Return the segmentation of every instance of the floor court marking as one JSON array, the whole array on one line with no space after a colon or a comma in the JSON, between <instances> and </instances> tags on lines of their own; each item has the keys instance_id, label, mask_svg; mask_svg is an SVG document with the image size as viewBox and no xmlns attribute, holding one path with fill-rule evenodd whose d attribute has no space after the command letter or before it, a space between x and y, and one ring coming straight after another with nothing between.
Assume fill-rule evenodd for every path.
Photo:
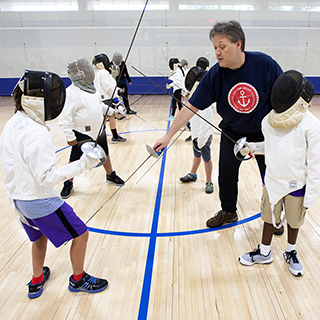
<instances>
[{"instance_id":1,"label":"floor court marking","mask_svg":"<svg viewBox=\"0 0 320 320\"><path fill-rule=\"evenodd\" d=\"M162 193L166 156L166 146L162 159L158 185L154 209L151 231L150 233L122 232L100 229L89 227L88 228L90 232L119 236L134 237L145 237L150 239L149 242L145 271L142 289L139 309L138 320L146 320L148 315L148 311L153 269L155 254L156 242L157 238L175 236L182 236L199 234L217 231L230 228L247 223L260 217L261 213L256 214L252 216L233 223L216 228L208 228L195 230L171 232L157 233L158 225ZM155 130L140 130L138 131L124 132L120 134L125 134L137 132L142 132L153 131ZM55 152L57 153L71 147L67 146ZM170 121L168 121L167 129L162 131L168 131L170 125Z\"/></svg>"}]
</instances>

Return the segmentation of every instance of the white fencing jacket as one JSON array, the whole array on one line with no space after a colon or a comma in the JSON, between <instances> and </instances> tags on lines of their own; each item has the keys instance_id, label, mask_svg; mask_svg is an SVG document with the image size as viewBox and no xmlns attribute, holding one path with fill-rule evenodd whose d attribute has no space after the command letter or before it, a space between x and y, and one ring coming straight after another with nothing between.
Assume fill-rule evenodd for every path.
<instances>
[{"instance_id":1,"label":"white fencing jacket","mask_svg":"<svg viewBox=\"0 0 320 320\"><path fill-rule=\"evenodd\" d=\"M59 124L68 142L76 139L73 129L81 133L89 136L95 140L97 138L99 130L103 121L103 115L106 111L107 107L102 101L98 92L94 93L94 94L86 92L77 87L72 83L66 90L66 101L63 109L59 117Z\"/></svg>"},{"instance_id":2,"label":"white fencing jacket","mask_svg":"<svg viewBox=\"0 0 320 320\"><path fill-rule=\"evenodd\" d=\"M191 132L192 140L193 140L197 138L198 140L198 147L201 149L206 143L208 139L212 134L214 130L213 126L209 124L198 116L194 115L190 120ZM209 107L203 110L199 110L197 113L198 114L212 124L214 123L214 111L215 103ZM190 94L189 98L190 98L196 89L199 83L200 82L196 81L190 92Z\"/></svg>"},{"instance_id":3,"label":"white fencing jacket","mask_svg":"<svg viewBox=\"0 0 320 320\"><path fill-rule=\"evenodd\" d=\"M180 89L184 90L185 88L185 83L184 85L185 79L185 78L183 75L182 71L178 66L177 69L174 71L173 71L172 75L171 75L167 78L173 82L168 85L173 88L173 91Z\"/></svg>"},{"instance_id":4,"label":"white fencing jacket","mask_svg":"<svg viewBox=\"0 0 320 320\"><path fill-rule=\"evenodd\" d=\"M265 161L267 166L265 180L266 187L268 192L271 204L274 205L281 199L288 194L294 191L303 188L306 184L306 191L304 199L304 206L310 208L314 205L317 199L320 189L320 121L308 111L307 111L304 117L295 125L291 127L283 129L276 129L271 127L268 123L268 115L262 120L262 129L265 139Z\"/></svg>"},{"instance_id":5,"label":"white fencing jacket","mask_svg":"<svg viewBox=\"0 0 320 320\"><path fill-rule=\"evenodd\" d=\"M111 99L113 93L115 88L116 88L116 81L108 71L104 69L99 69L95 68L95 76L94 85L96 88L102 100ZM119 97L119 96L116 89L113 97Z\"/></svg>"},{"instance_id":6,"label":"white fencing jacket","mask_svg":"<svg viewBox=\"0 0 320 320\"><path fill-rule=\"evenodd\" d=\"M51 134L46 127L32 120L26 113L18 111L7 123L4 128L0 140L0 158L3 172L4 182L7 190L7 194L10 199L19 200L30 200L43 199L58 196L60 195L54 186L70 178L80 174L87 169L87 162L88 157L84 157L79 160L58 168L56 165L56 156Z\"/></svg>"},{"instance_id":7,"label":"white fencing jacket","mask_svg":"<svg viewBox=\"0 0 320 320\"><path fill-rule=\"evenodd\" d=\"M198 142L198 146L200 149L204 146L208 139L213 133L213 127L205 121L195 114L190 120L191 132L192 139L193 141L196 137ZM214 119L214 115L213 106L211 106L203 110L200 110L196 113L198 114L207 120L212 124L213 124Z\"/></svg>"}]
</instances>

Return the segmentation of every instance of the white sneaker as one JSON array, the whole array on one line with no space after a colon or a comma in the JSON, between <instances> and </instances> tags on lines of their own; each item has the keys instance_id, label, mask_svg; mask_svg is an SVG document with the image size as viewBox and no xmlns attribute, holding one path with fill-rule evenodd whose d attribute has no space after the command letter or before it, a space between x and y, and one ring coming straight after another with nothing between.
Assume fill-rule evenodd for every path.
<instances>
[{"instance_id":1,"label":"white sneaker","mask_svg":"<svg viewBox=\"0 0 320 320\"><path fill-rule=\"evenodd\" d=\"M289 252L285 251L283 255L287 263L289 263L289 269L291 273L295 276L302 276L304 273L303 268L299 260L298 255L296 250L293 250Z\"/></svg>"},{"instance_id":2,"label":"white sneaker","mask_svg":"<svg viewBox=\"0 0 320 320\"><path fill-rule=\"evenodd\" d=\"M240 263L247 266L251 266L257 263L260 264L268 264L272 262L273 260L273 258L271 250L269 252L266 256L261 254L259 246L257 247L259 248L252 250L254 251L245 254L240 257L239 258Z\"/></svg>"}]
</instances>

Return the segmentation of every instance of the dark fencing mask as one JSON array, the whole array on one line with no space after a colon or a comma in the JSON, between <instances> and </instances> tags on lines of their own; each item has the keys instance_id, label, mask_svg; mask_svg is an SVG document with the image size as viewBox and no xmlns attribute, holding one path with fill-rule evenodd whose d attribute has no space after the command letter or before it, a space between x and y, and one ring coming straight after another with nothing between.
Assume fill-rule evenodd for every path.
<instances>
[{"instance_id":1,"label":"dark fencing mask","mask_svg":"<svg viewBox=\"0 0 320 320\"><path fill-rule=\"evenodd\" d=\"M201 58L198 58L196 62L196 66L197 66L205 70L208 70L209 66L209 61L208 59L204 57L199 57Z\"/></svg>"},{"instance_id":2,"label":"dark fencing mask","mask_svg":"<svg viewBox=\"0 0 320 320\"><path fill-rule=\"evenodd\" d=\"M175 63L177 66L179 63L179 59L177 58L171 58L169 61L169 67L171 70L175 70L175 65L174 67Z\"/></svg>"},{"instance_id":3,"label":"dark fencing mask","mask_svg":"<svg viewBox=\"0 0 320 320\"><path fill-rule=\"evenodd\" d=\"M110 64L110 63L109 59L107 55L103 53L100 54L96 55L95 54L93 61L93 62L97 67L97 68L101 69L102 67L107 70L109 70Z\"/></svg>"},{"instance_id":4,"label":"dark fencing mask","mask_svg":"<svg viewBox=\"0 0 320 320\"><path fill-rule=\"evenodd\" d=\"M185 86L188 91L191 91L194 85L197 81L199 82L206 73L207 71L197 66L193 66L188 72L185 78Z\"/></svg>"},{"instance_id":5,"label":"dark fencing mask","mask_svg":"<svg viewBox=\"0 0 320 320\"><path fill-rule=\"evenodd\" d=\"M34 71L26 70L24 76L19 81L16 87L13 91L13 96L18 85L23 92L21 104L26 113L34 120L39 123L44 124L45 121L52 120L59 116L64 106L66 95L65 87L63 81L57 74L45 71Z\"/></svg>"},{"instance_id":6,"label":"dark fencing mask","mask_svg":"<svg viewBox=\"0 0 320 320\"><path fill-rule=\"evenodd\" d=\"M314 92L314 88L312 84L307 80L303 74L295 70L289 70L280 75L274 84L272 89L271 96L271 101L272 107L277 113L281 113L287 110L296 103L299 98L302 98L306 103L310 102L313 96Z\"/></svg>"},{"instance_id":7,"label":"dark fencing mask","mask_svg":"<svg viewBox=\"0 0 320 320\"><path fill-rule=\"evenodd\" d=\"M290 128L300 122L306 113L314 93L314 89L311 83L306 79L304 75L297 71L293 70L289 70L280 75L275 82L271 92L271 103L273 108L268 115L268 124L272 127L278 129Z\"/></svg>"}]
</instances>

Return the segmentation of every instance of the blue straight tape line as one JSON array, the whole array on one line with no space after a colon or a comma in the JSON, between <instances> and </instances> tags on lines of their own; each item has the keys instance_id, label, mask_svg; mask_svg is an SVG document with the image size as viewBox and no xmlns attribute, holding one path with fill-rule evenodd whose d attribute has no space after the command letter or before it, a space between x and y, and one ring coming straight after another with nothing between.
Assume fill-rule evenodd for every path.
<instances>
[{"instance_id":1,"label":"blue straight tape line","mask_svg":"<svg viewBox=\"0 0 320 320\"><path fill-rule=\"evenodd\" d=\"M148 251L145 272L142 290L141 296L138 316L138 320L143 320L147 319L148 308L149 304L150 292L152 275L154 259L155 249L157 236L157 232L159 216L161 200L163 183L164 177L164 173L166 157L166 151L167 147L166 147L163 155L162 160L159 180L154 211L152 226L151 231ZM168 132L170 125L170 121L169 120L167 127Z\"/></svg>"},{"instance_id":2,"label":"blue straight tape line","mask_svg":"<svg viewBox=\"0 0 320 320\"><path fill-rule=\"evenodd\" d=\"M55 153L57 153L71 147L69 144L68 146L67 146L56 151Z\"/></svg>"}]
</instances>

